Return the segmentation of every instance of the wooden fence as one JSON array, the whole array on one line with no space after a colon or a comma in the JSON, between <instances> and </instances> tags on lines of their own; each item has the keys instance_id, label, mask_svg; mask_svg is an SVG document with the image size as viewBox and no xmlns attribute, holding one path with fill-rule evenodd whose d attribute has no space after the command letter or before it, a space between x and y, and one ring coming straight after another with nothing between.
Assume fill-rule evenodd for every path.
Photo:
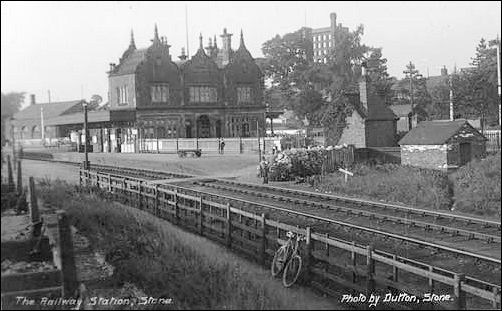
<instances>
[{"instance_id":1,"label":"wooden fence","mask_svg":"<svg viewBox=\"0 0 502 311\"><path fill-rule=\"evenodd\" d=\"M340 149L336 149L328 150L322 168L322 174L332 173L341 167L345 168L349 167L354 163L355 159L355 148L352 144L348 146Z\"/></svg>"},{"instance_id":2,"label":"wooden fence","mask_svg":"<svg viewBox=\"0 0 502 311\"><path fill-rule=\"evenodd\" d=\"M2 309L23 309L27 308L44 309L54 308L54 306L43 307L37 301L33 307L19 302L18 297L25 297L29 300L39 301L43 297L54 299L59 297L74 298L78 285L75 262L73 251L72 232L67 214L62 210L53 215L45 214L42 221L38 206L34 180L31 176L29 182L29 197L30 217L32 229L31 237L25 240L2 241L1 246L2 262L6 259L16 262L25 261L29 262L36 261L51 261L56 268L44 271L2 274L1 281L1 297ZM47 230L41 230L44 221ZM39 253L33 253L34 249L39 249Z\"/></svg>"},{"instance_id":3,"label":"wooden fence","mask_svg":"<svg viewBox=\"0 0 502 311\"><path fill-rule=\"evenodd\" d=\"M211 195L180 186L151 184L146 180L80 170L80 184L102 189L103 194L113 195L114 199L149 212L156 216L193 231L227 246L257 260L263 264L268 264L279 244L284 243L286 231L290 231L306 236L306 244L301 248L305 262L303 279L312 284L319 282L329 282L368 294L378 289L401 291L420 296L424 293L443 293L452 292L453 301L444 302L443 306L456 309L463 309L468 306L500 308L500 286L487 283L429 265L374 249L370 246L357 244L350 241L344 241L320 232L315 232L311 227L302 228L286 224L271 218L264 213L256 214L245 210L250 203L236 199L226 203L220 196Z\"/></svg>"},{"instance_id":4,"label":"wooden fence","mask_svg":"<svg viewBox=\"0 0 502 311\"><path fill-rule=\"evenodd\" d=\"M258 138L248 138L233 137L224 139L214 138L189 138L167 139L141 139L139 143L139 152L150 153L175 153L180 149L202 149L202 153L219 153L219 145L221 141L225 142L224 152L233 154L257 152L260 148L261 152L271 153L272 148L274 145L274 138L260 138L258 147Z\"/></svg>"},{"instance_id":5,"label":"wooden fence","mask_svg":"<svg viewBox=\"0 0 502 311\"><path fill-rule=\"evenodd\" d=\"M485 130L483 134L488 140L486 143L486 151L489 152L496 152L501 150L501 131L499 130Z\"/></svg>"}]
</instances>

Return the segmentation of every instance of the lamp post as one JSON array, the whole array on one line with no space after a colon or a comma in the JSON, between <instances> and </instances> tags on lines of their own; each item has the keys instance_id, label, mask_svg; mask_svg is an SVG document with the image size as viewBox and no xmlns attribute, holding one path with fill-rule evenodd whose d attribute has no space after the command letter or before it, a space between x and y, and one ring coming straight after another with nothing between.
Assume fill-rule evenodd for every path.
<instances>
[{"instance_id":1,"label":"lamp post","mask_svg":"<svg viewBox=\"0 0 502 311\"><path fill-rule=\"evenodd\" d=\"M83 101L82 103L84 110L84 136L85 134L84 147L85 159L83 167L84 167L84 170L88 170L91 168L90 167L88 159L88 133L88 109L87 111L88 105L86 101Z\"/></svg>"},{"instance_id":2,"label":"lamp post","mask_svg":"<svg viewBox=\"0 0 502 311\"><path fill-rule=\"evenodd\" d=\"M261 162L261 151L260 140L259 123L258 116L256 119L257 134L258 142L258 150L259 162Z\"/></svg>"}]
</instances>

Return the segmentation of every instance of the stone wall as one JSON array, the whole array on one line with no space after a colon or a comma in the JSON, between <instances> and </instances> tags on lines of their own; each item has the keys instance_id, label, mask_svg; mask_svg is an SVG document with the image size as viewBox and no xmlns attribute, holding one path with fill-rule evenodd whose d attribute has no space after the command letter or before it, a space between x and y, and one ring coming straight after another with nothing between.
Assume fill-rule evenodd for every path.
<instances>
[{"instance_id":1,"label":"stone wall","mask_svg":"<svg viewBox=\"0 0 502 311\"><path fill-rule=\"evenodd\" d=\"M401 165L408 165L418 167L434 169L446 169L447 163L447 155L448 147L445 143L444 145L405 145L401 146Z\"/></svg>"}]
</instances>

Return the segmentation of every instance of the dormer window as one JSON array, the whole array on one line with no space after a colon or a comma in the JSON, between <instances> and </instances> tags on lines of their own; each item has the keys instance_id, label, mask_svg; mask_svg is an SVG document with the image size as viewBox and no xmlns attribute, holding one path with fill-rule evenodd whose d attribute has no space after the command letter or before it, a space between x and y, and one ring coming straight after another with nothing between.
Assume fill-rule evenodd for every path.
<instances>
[{"instance_id":1,"label":"dormer window","mask_svg":"<svg viewBox=\"0 0 502 311\"><path fill-rule=\"evenodd\" d=\"M251 87L247 86L239 86L241 87L237 87L237 102L240 103L250 103L252 102L251 95Z\"/></svg>"},{"instance_id":2,"label":"dormer window","mask_svg":"<svg viewBox=\"0 0 502 311\"><path fill-rule=\"evenodd\" d=\"M158 83L151 86L151 97L152 103L155 103L168 102L169 96L169 88L168 84L162 83Z\"/></svg>"}]
</instances>

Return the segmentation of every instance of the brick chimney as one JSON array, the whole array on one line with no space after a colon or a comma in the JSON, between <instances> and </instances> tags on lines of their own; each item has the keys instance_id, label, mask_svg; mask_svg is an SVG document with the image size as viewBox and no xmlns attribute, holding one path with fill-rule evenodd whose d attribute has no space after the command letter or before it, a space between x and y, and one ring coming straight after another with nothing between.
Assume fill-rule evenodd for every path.
<instances>
[{"instance_id":1,"label":"brick chimney","mask_svg":"<svg viewBox=\"0 0 502 311\"><path fill-rule=\"evenodd\" d=\"M221 51L223 56L222 59L222 64L225 65L229 63L231 55L231 38L232 34L228 33L226 28L223 28L223 34L219 36L222 37L222 51Z\"/></svg>"},{"instance_id":2,"label":"brick chimney","mask_svg":"<svg viewBox=\"0 0 502 311\"><path fill-rule=\"evenodd\" d=\"M360 81L359 82L359 93L360 101L367 112L368 110L368 77L366 74L366 64L363 64L361 68L362 72Z\"/></svg>"},{"instance_id":3,"label":"brick chimney","mask_svg":"<svg viewBox=\"0 0 502 311\"><path fill-rule=\"evenodd\" d=\"M34 105L36 104L35 95L36 94L31 94L30 97L30 105Z\"/></svg>"}]
</instances>

